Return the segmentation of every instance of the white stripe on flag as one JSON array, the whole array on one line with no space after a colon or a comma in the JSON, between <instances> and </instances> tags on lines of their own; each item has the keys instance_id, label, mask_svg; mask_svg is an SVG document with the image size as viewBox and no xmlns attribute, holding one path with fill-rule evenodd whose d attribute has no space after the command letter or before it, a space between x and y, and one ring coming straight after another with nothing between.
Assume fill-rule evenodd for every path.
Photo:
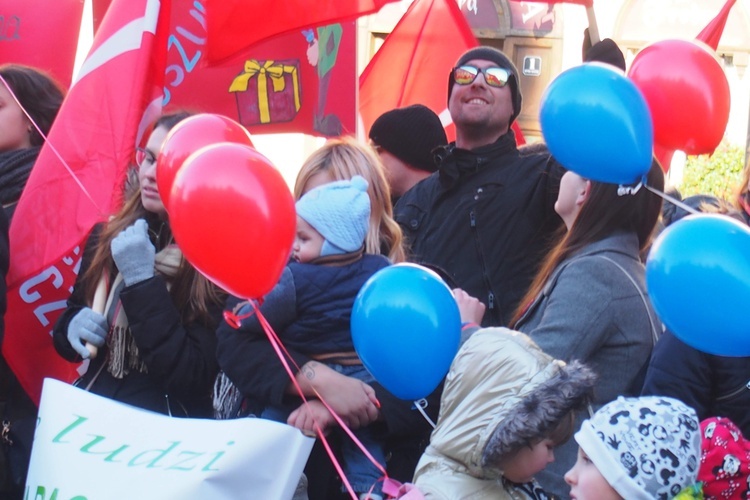
<instances>
[{"instance_id":1,"label":"white stripe on flag","mask_svg":"<svg viewBox=\"0 0 750 500\"><path fill-rule=\"evenodd\" d=\"M89 73L116 57L129 51L140 49L143 33L155 34L160 6L160 0L148 0L144 16L128 23L111 36L86 58L73 85Z\"/></svg>"}]
</instances>

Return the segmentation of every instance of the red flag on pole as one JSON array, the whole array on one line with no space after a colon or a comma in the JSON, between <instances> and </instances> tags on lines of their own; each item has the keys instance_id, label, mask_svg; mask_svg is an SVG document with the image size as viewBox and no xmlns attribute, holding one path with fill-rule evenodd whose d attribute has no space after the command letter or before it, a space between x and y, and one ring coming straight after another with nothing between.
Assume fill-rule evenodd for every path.
<instances>
[{"instance_id":1,"label":"red flag on pole","mask_svg":"<svg viewBox=\"0 0 750 500\"><path fill-rule=\"evenodd\" d=\"M424 104L439 115L450 141L456 136L447 107L447 85L449 72L455 63L465 51L479 44L455 0L416 0L411 5L362 73L359 83L359 110L366 134L373 123L383 112L414 104ZM513 127L519 144L523 143L523 135L514 121Z\"/></svg>"},{"instance_id":2,"label":"red flag on pole","mask_svg":"<svg viewBox=\"0 0 750 500\"><path fill-rule=\"evenodd\" d=\"M715 50L717 50L719 42L726 24L729 12L737 0L727 0L718 15L713 19L709 23L698 35L696 38L704 42Z\"/></svg>"},{"instance_id":3,"label":"red flag on pole","mask_svg":"<svg viewBox=\"0 0 750 500\"><path fill-rule=\"evenodd\" d=\"M334 24L379 11L383 5L396 0L285 0L281 3L277 0L206 0L206 11L208 40L206 48L206 60L209 65L219 64L235 56L252 45L273 36L314 26Z\"/></svg>"},{"instance_id":4,"label":"red flag on pole","mask_svg":"<svg viewBox=\"0 0 750 500\"><path fill-rule=\"evenodd\" d=\"M3 354L27 393L38 403L44 376L70 381L76 377L76 365L65 362L54 350L50 332L74 284L80 261L84 240L93 225L103 220L120 208L123 181L135 147L147 126L160 112L166 55L170 4L163 0L114 0L95 38L93 46L64 102L37 161L16 209L10 230L11 264L8 276L8 306Z\"/></svg>"},{"instance_id":5,"label":"red flag on pole","mask_svg":"<svg viewBox=\"0 0 750 500\"><path fill-rule=\"evenodd\" d=\"M21 0L4 0L0 6L0 63L17 63L32 66L48 72L62 85L66 88L70 87L84 3L80 0L56 0L52 2Z\"/></svg>"}]
</instances>

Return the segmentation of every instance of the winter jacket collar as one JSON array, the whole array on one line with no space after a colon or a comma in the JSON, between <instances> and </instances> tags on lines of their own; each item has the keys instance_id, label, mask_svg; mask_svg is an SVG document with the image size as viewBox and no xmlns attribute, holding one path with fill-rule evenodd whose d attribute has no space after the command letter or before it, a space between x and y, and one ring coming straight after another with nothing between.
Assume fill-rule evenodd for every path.
<instances>
[{"instance_id":1,"label":"winter jacket collar","mask_svg":"<svg viewBox=\"0 0 750 500\"><path fill-rule=\"evenodd\" d=\"M493 143L471 150L457 148L455 142L448 145L437 148L435 152L435 156L439 166L439 179L443 188L450 189L458 182L460 178L477 172L497 157L517 149L513 131L510 130Z\"/></svg>"}]
</instances>

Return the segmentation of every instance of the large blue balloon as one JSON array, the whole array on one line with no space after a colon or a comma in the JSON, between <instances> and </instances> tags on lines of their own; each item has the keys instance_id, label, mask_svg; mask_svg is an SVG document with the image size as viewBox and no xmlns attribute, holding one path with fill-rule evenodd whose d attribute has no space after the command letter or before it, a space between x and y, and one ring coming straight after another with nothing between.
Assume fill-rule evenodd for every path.
<instances>
[{"instance_id":1,"label":"large blue balloon","mask_svg":"<svg viewBox=\"0 0 750 500\"><path fill-rule=\"evenodd\" d=\"M750 356L750 330L748 323L747 311L750 306L750 228L738 221L723 215L690 215L669 226L656 240L650 252L646 267L646 277L648 292L655 310L667 327L679 338L692 347L707 353L725 356Z\"/></svg>"},{"instance_id":2,"label":"large blue balloon","mask_svg":"<svg viewBox=\"0 0 750 500\"><path fill-rule=\"evenodd\" d=\"M616 184L630 184L640 181L649 170L652 162L653 138L653 127L648 105L637 87L623 72L609 65L597 63L588 63L570 69L562 73L548 86L541 100L540 120L543 136L551 153L562 165L587 179Z\"/></svg>"},{"instance_id":3,"label":"large blue balloon","mask_svg":"<svg viewBox=\"0 0 750 500\"><path fill-rule=\"evenodd\" d=\"M406 400L416 400L427 396L434 391L446 374L459 347L461 323L458 307L451 291L435 272L414 264L397 264L380 270L367 281L356 298L351 317L351 329L354 346L364 365L380 384L397 397Z\"/></svg>"}]
</instances>

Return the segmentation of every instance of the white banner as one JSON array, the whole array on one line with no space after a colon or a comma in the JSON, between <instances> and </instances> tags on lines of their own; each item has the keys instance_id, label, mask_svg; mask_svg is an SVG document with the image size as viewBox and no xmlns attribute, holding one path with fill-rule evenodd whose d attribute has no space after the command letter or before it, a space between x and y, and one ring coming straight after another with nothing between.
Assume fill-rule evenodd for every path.
<instances>
[{"instance_id":1,"label":"white banner","mask_svg":"<svg viewBox=\"0 0 750 500\"><path fill-rule=\"evenodd\" d=\"M292 427L271 421L254 418L218 421L214 420L172 418L112 401L52 379L45 379L26 488L25 498L38 500L193 499L291 499L314 441Z\"/></svg>"}]
</instances>

